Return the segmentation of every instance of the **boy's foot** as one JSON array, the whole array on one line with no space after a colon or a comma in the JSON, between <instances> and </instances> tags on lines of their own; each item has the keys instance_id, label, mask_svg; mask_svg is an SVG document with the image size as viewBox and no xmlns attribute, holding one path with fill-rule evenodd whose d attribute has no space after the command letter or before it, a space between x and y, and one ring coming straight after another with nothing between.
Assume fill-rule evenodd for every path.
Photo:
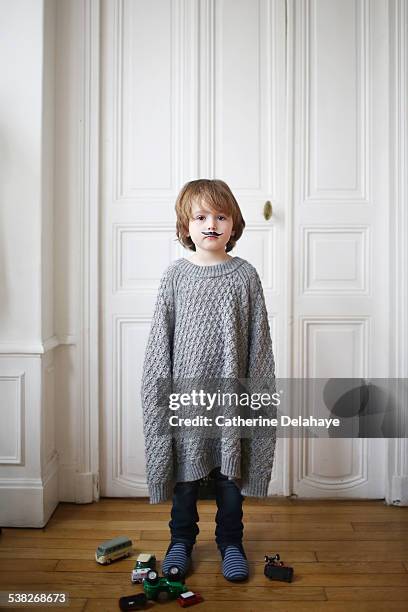
<instances>
[{"instance_id":1,"label":"boy's foot","mask_svg":"<svg viewBox=\"0 0 408 612\"><path fill-rule=\"evenodd\" d=\"M162 563L162 572L164 576L168 575L168 572L171 567L176 565L180 570L182 575L185 575L190 565L191 559L191 554L192 546L189 546L183 542L171 542L168 548L164 559Z\"/></svg>"},{"instance_id":2,"label":"boy's foot","mask_svg":"<svg viewBox=\"0 0 408 612\"><path fill-rule=\"evenodd\" d=\"M247 579L249 574L249 568L247 558L242 544L232 544L220 549L223 562L222 567L223 575L227 580L235 582Z\"/></svg>"}]
</instances>

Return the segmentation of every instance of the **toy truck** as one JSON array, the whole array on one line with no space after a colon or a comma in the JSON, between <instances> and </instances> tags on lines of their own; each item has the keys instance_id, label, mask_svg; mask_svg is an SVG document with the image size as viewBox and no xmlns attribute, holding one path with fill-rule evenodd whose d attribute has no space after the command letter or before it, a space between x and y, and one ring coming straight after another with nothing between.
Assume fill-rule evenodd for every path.
<instances>
[{"instance_id":1,"label":"toy truck","mask_svg":"<svg viewBox=\"0 0 408 612\"><path fill-rule=\"evenodd\" d=\"M188 590L186 586L180 580L181 576L180 569L176 566L169 567L168 576L164 577L160 577L157 571L153 570L149 570L143 582L143 588L148 600L165 601L171 599L175 599Z\"/></svg>"}]
</instances>

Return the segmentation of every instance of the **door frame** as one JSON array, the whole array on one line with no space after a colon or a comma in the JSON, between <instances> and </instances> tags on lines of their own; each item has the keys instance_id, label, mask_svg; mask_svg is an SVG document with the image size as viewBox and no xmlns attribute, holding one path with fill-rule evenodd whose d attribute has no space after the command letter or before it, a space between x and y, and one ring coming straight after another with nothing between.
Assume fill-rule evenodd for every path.
<instances>
[{"instance_id":1,"label":"door frame","mask_svg":"<svg viewBox=\"0 0 408 612\"><path fill-rule=\"evenodd\" d=\"M101 6L103 0L83 0L83 28L80 35L82 61L79 67L82 85L79 99L81 122L79 127L80 151L78 158L78 170L80 194L80 324L79 343L80 365L79 370L80 402L77 423L77 442L80 467L76 483L77 492L75 501L84 503L99 499L99 444L101 420L100 341L100 284L99 280L100 226L99 174L100 162L100 135L99 118L100 114ZM390 144L391 160L389 189L392 225L395 234L390 237L390 278L395 280L390 287L392 308L391 325L392 342L390 376L408 378L408 212L405 205L408 194L407 175L408 137L401 138L405 127L404 111L408 102L408 87L407 38L405 29L408 13L404 0L388 0L389 12L390 90ZM386 479L384 493L386 504L408 505L408 438L388 439L386 458ZM292 27L296 0L286 0L288 32L288 66L293 60L293 34ZM291 466L289 462L285 481L290 483ZM287 85L292 82L288 74ZM288 194L292 187L287 185ZM288 211L288 219L293 212ZM291 124L288 120L288 131Z\"/></svg>"},{"instance_id":2,"label":"door frame","mask_svg":"<svg viewBox=\"0 0 408 612\"><path fill-rule=\"evenodd\" d=\"M79 362L79 403L77 419L76 441L78 456L78 469L75 481L75 502L80 503L88 503L99 500L99 485L100 384L99 358L100 348L100 284L99 280L100 222L99 184L100 140L99 118L100 110L100 62L101 4L100 0L83 0L82 4L81 31L78 37L80 64L78 68L81 86L78 98L79 134L78 170L79 184L79 204L80 280L79 284L80 300L78 346Z\"/></svg>"},{"instance_id":3,"label":"door frame","mask_svg":"<svg viewBox=\"0 0 408 612\"><path fill-rule=\"evenodd\" d=\"M408 141L405 116L408 99L408 63L406 57L408 46L406 27L408 16L407 6L404 0L389 0L389 54L390 86L389 97L390 119L390 172L389 199L391 211L390 262L391 313L390 311L392 342L390 376L397 378L408 378L408 237L408 213L406 204L408 195ZM404 438L388 439L387 478L385 485L385 499L388 504L404 506L408 506L408 439ZM408 415L405 413L405 423L408 424ZM403 405L407 413L407 401Z\"/></svg>"}]
</instances>

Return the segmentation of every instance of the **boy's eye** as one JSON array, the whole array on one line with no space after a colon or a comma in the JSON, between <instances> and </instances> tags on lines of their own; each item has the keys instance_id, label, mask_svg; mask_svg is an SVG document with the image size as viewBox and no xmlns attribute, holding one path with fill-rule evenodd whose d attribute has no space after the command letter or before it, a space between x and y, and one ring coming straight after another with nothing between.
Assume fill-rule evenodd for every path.
<instances>
[{"instance_id":1,"label":"boy's eye","mask_svg":"<svg viewBox=\"0 0 408 612\"><path fill-rule=\"evenodd\" d=\"M198 215L197 218L197 220L201 220L200 221L204 219L205 217L202 215ZM222 215L219 215L218 218L220 220L224 220L227 218Z\"/></svg>"}]
</instances>

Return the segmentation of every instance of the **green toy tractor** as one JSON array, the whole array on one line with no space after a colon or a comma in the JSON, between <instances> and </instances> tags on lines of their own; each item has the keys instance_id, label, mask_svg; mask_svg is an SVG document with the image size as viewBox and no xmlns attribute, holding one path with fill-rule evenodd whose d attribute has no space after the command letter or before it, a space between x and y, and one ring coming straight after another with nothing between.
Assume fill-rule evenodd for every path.
<instances>
[{"instance_id":1,"label":"green toy tractor","mask_svg":"<svg viewBox=\"0 0 408 612\"><path fill-rule=\"evenodd\" d=\"M171 599L175 599L188 590L186 586L181 581L181 574L180 569L176 566L169 567L168 576L164 577L160 577L157 571L151 570L148 572L143 582L143 589L148 599L158 601L165 601Z\"/></svg>"}]
</instances>

